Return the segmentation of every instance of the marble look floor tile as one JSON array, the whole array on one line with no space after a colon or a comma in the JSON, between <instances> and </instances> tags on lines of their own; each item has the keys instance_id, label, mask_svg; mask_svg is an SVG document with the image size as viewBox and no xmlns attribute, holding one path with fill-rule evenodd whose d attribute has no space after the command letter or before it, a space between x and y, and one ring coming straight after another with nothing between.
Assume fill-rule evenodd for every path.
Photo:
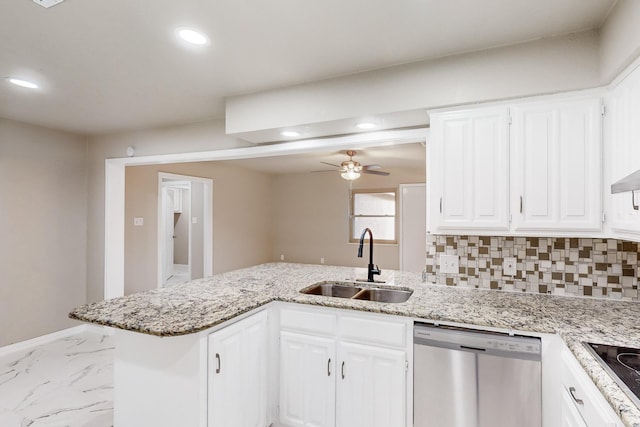
<instances>
[{"instance_id":1,"label":"marble look floor tile","mask_svg":"<svg viewBox=\"0 0 640 427\"><path fill-rule=\"evenodd\" d=\"M113 425L113 338L99 332L87 331L82 333L46 344L0 357L0 426L59 427L108 427Z\"/></svg>"}]
</instances>

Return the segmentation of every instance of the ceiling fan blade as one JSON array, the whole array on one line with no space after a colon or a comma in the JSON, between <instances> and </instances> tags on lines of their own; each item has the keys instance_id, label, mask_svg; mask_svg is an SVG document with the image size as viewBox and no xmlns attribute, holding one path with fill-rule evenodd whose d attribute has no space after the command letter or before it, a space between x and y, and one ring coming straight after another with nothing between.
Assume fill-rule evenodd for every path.
<instances>
[{"instance_id":1,"label":"ceiling fan blade","mask_svg":"<svg viewBox=\"0 0 640 427\"><path fill-rule=\"evenodd\" d=\"M390 174L389 172L379 171L367 169L363 169L361 173L370 174L385 176L389 176Z\"/></svg>"},{"instance_id":2,"label":"ceiling fan blade","mask_svg":"<svg viewBox=\"0 0 640 427\"><path fill-rule=\"evenodd\" d=\"M320 163L331 166L338 168L342 167L341 166L325 162L323 162L321 161Z\"/></svg>"},{"instance_id":3,"label":"ceiling fan blade","mask_svg":"<svg viewBox=\"0 0 640 427\"><path fill-rule=\"evenodd\" d=\"M313 170L309 172L312 173L317 173L328 172L335 173L335 170Z\"/></svg>"},{"instance_id":4,"label":"ceiling fan blade","mask_svg":"<svg viewBox=\"0 0 640 427\"><path fill-rule=\"evenodd\" d=\"M381 165L377 164L370 164L372 165L367 165L363 166L363 169L366 170L374 170L381 169L382 167Z\"/></svg>"}]
</instances>

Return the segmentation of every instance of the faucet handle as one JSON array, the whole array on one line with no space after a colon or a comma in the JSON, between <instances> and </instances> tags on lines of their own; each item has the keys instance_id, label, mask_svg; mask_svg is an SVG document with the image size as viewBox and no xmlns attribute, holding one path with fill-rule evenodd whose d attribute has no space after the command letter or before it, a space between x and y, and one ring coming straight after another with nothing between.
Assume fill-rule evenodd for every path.
<instances>
[{"instance_id":1,"label":"faucet handle","mask_svg":"<svg viewBox=\"0 0 640 427\"><path fill-rule=\"evenodd\" d=\"M375 267L371 270L372 274L379 275L381 274L381 269L376 265L373 266Z\"/></svg>"}]
</instances>

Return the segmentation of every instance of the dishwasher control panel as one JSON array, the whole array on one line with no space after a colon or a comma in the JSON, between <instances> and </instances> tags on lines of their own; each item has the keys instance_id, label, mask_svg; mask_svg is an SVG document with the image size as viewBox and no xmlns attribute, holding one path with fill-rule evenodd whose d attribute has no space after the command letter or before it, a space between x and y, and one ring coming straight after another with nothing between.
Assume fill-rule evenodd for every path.
<instances>
[{"instance_id":1,"label":"dishwasher control panel","mask_svg":"<svg viewBox=\"0 0 640 427\"><path fill-rule=\"evenodd\" d=\"M445 326L438 326L416 323L414 330L414 345L428 345L455 350L466 351L498 356L518 357L528 359L539 359L541 354L541 340L535 337L513 336L506 334Z\"/></svg>"}]
</instances>

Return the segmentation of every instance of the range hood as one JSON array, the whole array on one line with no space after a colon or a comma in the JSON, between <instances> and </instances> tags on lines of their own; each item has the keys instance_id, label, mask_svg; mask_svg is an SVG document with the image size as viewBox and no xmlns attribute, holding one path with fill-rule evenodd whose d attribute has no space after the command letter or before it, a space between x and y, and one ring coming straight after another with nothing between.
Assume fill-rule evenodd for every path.
<instances>
[{"instance_id":1,"label":"range hood","mask_svg":"<svg viewBox=\"0 0 640 427\"><path fill-rule=\"evenodd\" d=\"M611 185L611 193L615 194L623 192L636 191L640 190L640 170L639 170L619 180Z\"/></svg>"},{"instance_id":2,"label":"range hood","mask_svg":"<svg viewBox=\"0 0 640 427\"><path fill-rule=\"evenodd\" d=\"M631 192L632 196L632 206L634 210L639 210L640 206L636 204L635 197L635 191L640 190L640 169L627 176L619 180L611 185L611 193L614 194L625 192Z\"/></svg>"}]
</instances>

